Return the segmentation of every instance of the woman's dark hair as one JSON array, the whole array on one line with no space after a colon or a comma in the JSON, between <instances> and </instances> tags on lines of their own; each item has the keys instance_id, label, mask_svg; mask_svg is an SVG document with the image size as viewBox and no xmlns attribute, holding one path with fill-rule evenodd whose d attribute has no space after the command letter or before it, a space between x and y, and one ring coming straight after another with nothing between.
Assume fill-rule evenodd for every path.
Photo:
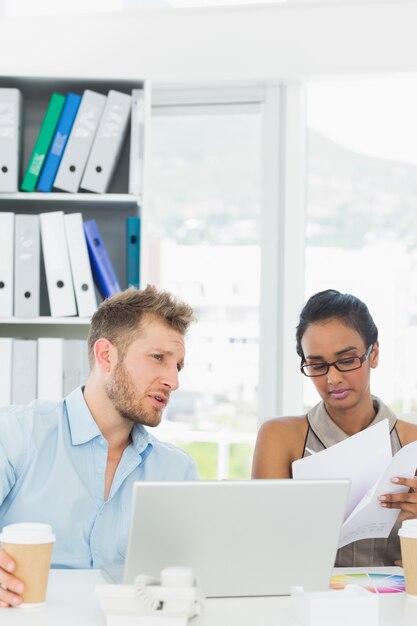
<instances>
[{"instance_id":1,"label":"woman's dark hair","mask_svg":"<svg viewBox=\"0 0 417 626\"><path fill-rule=\"evenodd\" d=\"M344 294L332 289L328 289L312 295L303 308L300 315L299 323L296 330L296 348L299 356L304 360L304 356L301 344L302 338L306 330L311 324L335 318L339 319L347 326L356 330L363 339L366 347L375 343L378 339L378 330L372 318L366 305L358 298L350 294Z\"/></svg>"}]
</instances>

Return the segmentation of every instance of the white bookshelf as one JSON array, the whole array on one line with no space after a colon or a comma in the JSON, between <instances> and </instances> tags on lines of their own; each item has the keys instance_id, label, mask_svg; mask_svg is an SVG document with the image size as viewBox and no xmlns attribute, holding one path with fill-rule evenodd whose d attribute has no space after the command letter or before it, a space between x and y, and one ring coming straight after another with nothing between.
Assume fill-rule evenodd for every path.
<instances>
[{"instance_id":1,"label":"white bookshelf","mask_svg":"<svg viewBox=\"0 0 417 626\"><path fill-rule=\"evenodd\" d=\"M145 117L149 107L144 103L148 102L144 80L69 78L9 76L0 78L0 87L17 88L23 93L23 112L22 152L20 182L24 174L52 93L57 92L65 95L70 92L81 94L87 88L106 95L111 88L128 94L137 89L143 98L142 112L134 127L131 123L108 193L100 194L81 192L74 194L54 191L49 193L35 192L0 193L0 210L21 214L61 211L68 213L81 212L84 221L95 218L122 288L126 288L126 217L143 216L143 183ZM40 317L35 319L17 318L0 318L0 337L25 337L30 338L54 336L68 338L86 338L90 320L79 318L54 318L50 316L49 301L44 277L41 271L41 288Z\"/></svg>"},{"instance_id":2,"label":"white bookshelf","mask_svg":"<svg viewBox=\"0 0 417 626\"><path fill-rule=\"evenodd\" d=\"M42 316L37 318L0 318L0 337L11 338L19 338L36 339L40 337L61 337L65 339L87 339L90 322L88 318L69 317L55 318L48 316Z\"/></svg>"},{"instance_id":3,"label":"white bookshelf","mask_svg":"<svg viewBox=\"0 0 417 626\"><path fill-rule=\"evenodd\" d=\"M86 193L78 193L74 194L62 192L51 192L47 194L42 192L20 192L16 193L0 193L0 201L28 203L44 203L46 198L48 202L62 202L69 203L74 202L78 204L80 202L85 202L89 204L99 203L104 205L113 203L122 204L129 204L135 201L139 202L139 196L135 196L131 194L115 193L99 194L84 192Z\"/></svg>"}]
</instances>

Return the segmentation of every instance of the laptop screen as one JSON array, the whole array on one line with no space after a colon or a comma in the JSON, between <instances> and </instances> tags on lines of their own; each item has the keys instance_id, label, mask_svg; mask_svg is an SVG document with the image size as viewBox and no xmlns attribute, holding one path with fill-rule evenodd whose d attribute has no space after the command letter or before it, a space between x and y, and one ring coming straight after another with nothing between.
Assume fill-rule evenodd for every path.
<instances>
[{"instance_id":1,"label":"laptop screen","mask_svg":"<svg viewBox=\"0 0 417 626\"><path fill-rule=\"evenodd\" d=\"M134 484L129 535L124 575L124 582L131 585L138 574L146 574L158 577L160 570L170 566L186 566L193 568L199 588L206 597L226 597L280 595L288 594L292 585L302 585L306 591L328 589L350 485L349 480L281 480L174 482L138 482Z\"/></svg>"}]
</instances>

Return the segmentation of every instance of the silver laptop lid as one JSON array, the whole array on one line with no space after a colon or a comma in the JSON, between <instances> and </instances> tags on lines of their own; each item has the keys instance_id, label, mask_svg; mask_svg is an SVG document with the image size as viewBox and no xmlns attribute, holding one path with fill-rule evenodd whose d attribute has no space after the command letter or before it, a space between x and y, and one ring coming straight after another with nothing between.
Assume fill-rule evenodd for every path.
<instances>
[{"instance_id":1,"label":"silver laptop lid","mask_svg":"<svg viewBox=\"0 0 417 626\"><path fill-rule=\"evenodd\" d=\"M163 568L175 565L193 567L201 592L208 597L283 595L288 594L292 585L301 585L307 590L324 590L328 587L336 553L350 482L346 480L256 480L252 481L139 482L134 484L130 527L124 577L124 583L132 583L137 574L157 576Z\"/></svg>"}]
</instances>

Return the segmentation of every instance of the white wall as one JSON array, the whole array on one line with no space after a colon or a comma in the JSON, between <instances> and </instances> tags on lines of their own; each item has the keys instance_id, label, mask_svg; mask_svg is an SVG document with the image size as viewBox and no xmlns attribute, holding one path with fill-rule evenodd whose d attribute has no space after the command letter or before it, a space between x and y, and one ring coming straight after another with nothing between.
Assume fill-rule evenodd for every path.
<instances>
[{"instance_id":1,"label":"white wall","mask_svg":"<svg viewBox=\"0 0 417 626\"><path fill-rule=\"evenodd\" d=\"M273 6L216 8L175 11L149 11L133 14L108 14L101 16L18 18L0 19L0 74L109 76L150 78L153 83L268 80L280 78L304 78L311 75L374 72L408 71L417 69L417 4L412 0L382 0L378 5L374 2L346 5L339 3L333 6L324 2L315 6Z\"/></svg>"},{"instance_id":2,"label":"white wall","mask_svg":"<svg viewBox=\"0 0 417 626\"><path fill-rule=\"evenodd\" d=\"M305 79L312 76L417 71L417 3L413 0L389 0L376 3L370 0L361 4L323 3L317 5L238 7L175 11L152 11L130 14L73 17L0 19L0 74L136 78L148 78L152 84L196 84ZM274 284L288 285L284 294L285 312L281 314L277 288L263 307L266 333L261 383L269 393L259 393L268 403L260 410L263 417L281 413L294 414L294 397L302 404L302 393L294 393L294 385L300 385L299 377L295 381L296 357L291 338L281 337L284 328L295 325L288 322L287 313L298 310L297 302L303 296L292 293L296 287L301 293L303 285L281 279L281 272L294 282L293 276L299 276L302 257L294 246L296 231L303 232L294 214L286 224L288 255L283 244L277 248L274 237L279 237L278 215L290 209L279 202L279 188L276 188L276 202L267 207L265 216L276 229L268 228L270 243L262 248L273 252ZM293 173L301 160L292 153L290 170L286 180L286 200L294 204L303 190L302 175ZM276 372L280 370L278 361L287 363L278 385ZM279 177L273 171L269 179L282 186ZM294 132L299 132L299 123L294 121ZM266 346L270 346L269 357L265 357ZM272 324L276 332L271 342ZM281 249L285 257L280 266Z\"/></svg>"}]
</instances>

